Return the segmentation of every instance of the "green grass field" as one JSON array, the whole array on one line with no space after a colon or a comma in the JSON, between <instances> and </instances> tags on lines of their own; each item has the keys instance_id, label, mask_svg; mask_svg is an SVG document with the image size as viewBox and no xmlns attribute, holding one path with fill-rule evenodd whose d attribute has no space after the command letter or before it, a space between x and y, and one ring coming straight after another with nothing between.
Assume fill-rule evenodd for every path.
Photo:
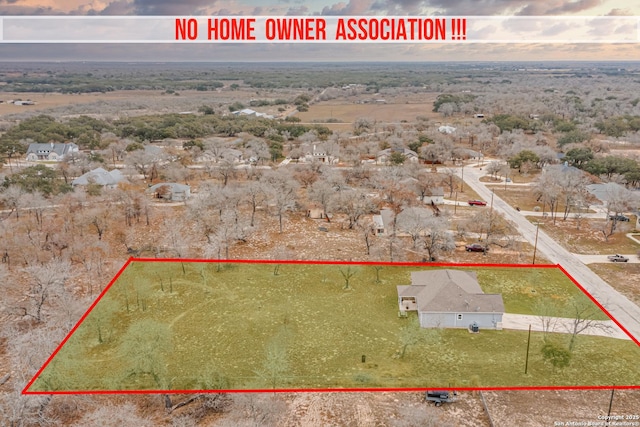
<instances>
[{"instance_id":1,"label":"green grass field","mask_svg":"<svg viewBox=\"0 0 640 427\"><path fill-rule=\"evenodd\" d=\"M524 374L527 332L482 330L479 334L470 334L467 330L421 329L414 312L407 318L398 317L396 284L410 284L410 271L430 267L382 266L378 271L370 265L248 264L157 262L132 262L27 391L31 392L93 390L312 389L329 388L490 387L601 385L640 385L640 374L636 367L640 349L631 341L579 335L568 367L554 369L541 357L542 333L532 333L528 373ZM588 300L559 269L489 268L474 268L485 293L502 292L507 313L535 314L541 302L554 301L558 317L563 315L562 305L575 298ZM554 334L553 340L566 347L570 336ZM353 274L346 290L343 275L348 267Z\"/></svg>"}]
</instances>

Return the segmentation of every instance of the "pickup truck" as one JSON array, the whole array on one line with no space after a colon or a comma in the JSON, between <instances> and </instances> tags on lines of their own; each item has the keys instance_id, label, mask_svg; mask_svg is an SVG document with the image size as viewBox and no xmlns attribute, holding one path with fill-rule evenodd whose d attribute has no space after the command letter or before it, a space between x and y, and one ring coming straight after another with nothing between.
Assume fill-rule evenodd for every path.
<instances>
[{"instance_id":1,"label":"pickup truck","mask_svg":"<svg viewBox=\"0 0 640 427\"><path fill-rule=\"evenodd\" d=\"M487 204L486 202L479 200L469 200L468 203L471 206L486 206Z\"/></svg>"},{"instance_id":2,"label":"pickup truck","mask_svg":"<svg viewBox=\"0 0 640 427\"><path fill-rule=\"evenodd\" d=\"M615 255L611 255L607 257L609 261L614 262L628 262L629 258L626 257L622 255L616 254Z\"/></svg>"}]
</instances>

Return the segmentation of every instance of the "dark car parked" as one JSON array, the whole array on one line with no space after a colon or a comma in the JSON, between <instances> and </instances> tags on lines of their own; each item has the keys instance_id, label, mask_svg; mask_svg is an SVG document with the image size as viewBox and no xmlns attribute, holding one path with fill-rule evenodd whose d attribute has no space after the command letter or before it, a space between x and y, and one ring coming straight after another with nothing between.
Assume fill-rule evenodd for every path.
<instances>
[{"instance_id":1,"label":"dark car parked","mask_svg":"<svg viewBox=\"0 0 640 427\"><path fill-rule=\"evenodd\" d=\"M630 220L629 217L626 216L621 214L616 214L618 215L610 215L609 218L611 220L623 221L626 222Z\"/></svg>"},{"instance_id":2,"label":"dark car parked","mask_svg":"<svg viewBox=\"0 0 640 427\"><path fill-rule=\"evenodd\" d=\"M489 250L489 248L479 243L475 243L471 244L465 245L465 250L468 252L484 252Z\"/></svg>"}]
</instances>

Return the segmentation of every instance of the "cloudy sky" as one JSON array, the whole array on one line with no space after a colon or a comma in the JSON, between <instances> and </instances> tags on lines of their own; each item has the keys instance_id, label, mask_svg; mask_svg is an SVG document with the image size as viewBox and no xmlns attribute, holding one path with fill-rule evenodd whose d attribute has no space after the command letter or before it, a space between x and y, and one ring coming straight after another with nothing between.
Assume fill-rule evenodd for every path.
<instances>
[{"instance_id":1,"label":"cloudy sky","mask_svg":"<svg viewBox=\"0 0 640 427\"><path fill-rule=\"evenodd\" d=\"M382 45L370 44L276 45L254 44L169 44L145 45L135 44L119 45L113 44L49 45L0 43L0 60L47 60L202 61L426 61L589 60L640 60L640 44L529 44L524 41L518 44L406 44ZM137 0L0 0L0 15L155 15L188 16L241 15L247 16L264 15L276 16L299 15L319 16L324 15L398 16L417 15L476 16L480 15L527 16L601 16L640 15L640 0L434 0L351 0L344 2L329 0Z\"/></svg>"}]
</instances>

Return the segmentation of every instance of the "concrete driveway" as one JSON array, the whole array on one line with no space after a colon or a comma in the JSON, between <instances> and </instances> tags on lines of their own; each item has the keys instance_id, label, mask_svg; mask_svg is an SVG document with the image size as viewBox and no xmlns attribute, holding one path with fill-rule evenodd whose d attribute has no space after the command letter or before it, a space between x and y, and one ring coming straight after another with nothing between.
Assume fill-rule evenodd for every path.
<instances>
[{"instance_id":1,"label":"concrete driveway","mask_svg":"<svg viewBox=\"0 0 640 427\"><path fill-rule=\"evenodd\" d=\"M544 332L542 318L538 316L504 313L502 323L503 329L524 330L528 330L530 324L532 331L540 332ZM611 320L605 321L598 321L596 326L589 327L580 334L589 335L602 336L623 339L630 339L630 337L626 334ZM550 332L559 333L572 333L574 319L568 318L552 317L554 318L546 318L549 326Z\"/></svg>"}]
</instances>

